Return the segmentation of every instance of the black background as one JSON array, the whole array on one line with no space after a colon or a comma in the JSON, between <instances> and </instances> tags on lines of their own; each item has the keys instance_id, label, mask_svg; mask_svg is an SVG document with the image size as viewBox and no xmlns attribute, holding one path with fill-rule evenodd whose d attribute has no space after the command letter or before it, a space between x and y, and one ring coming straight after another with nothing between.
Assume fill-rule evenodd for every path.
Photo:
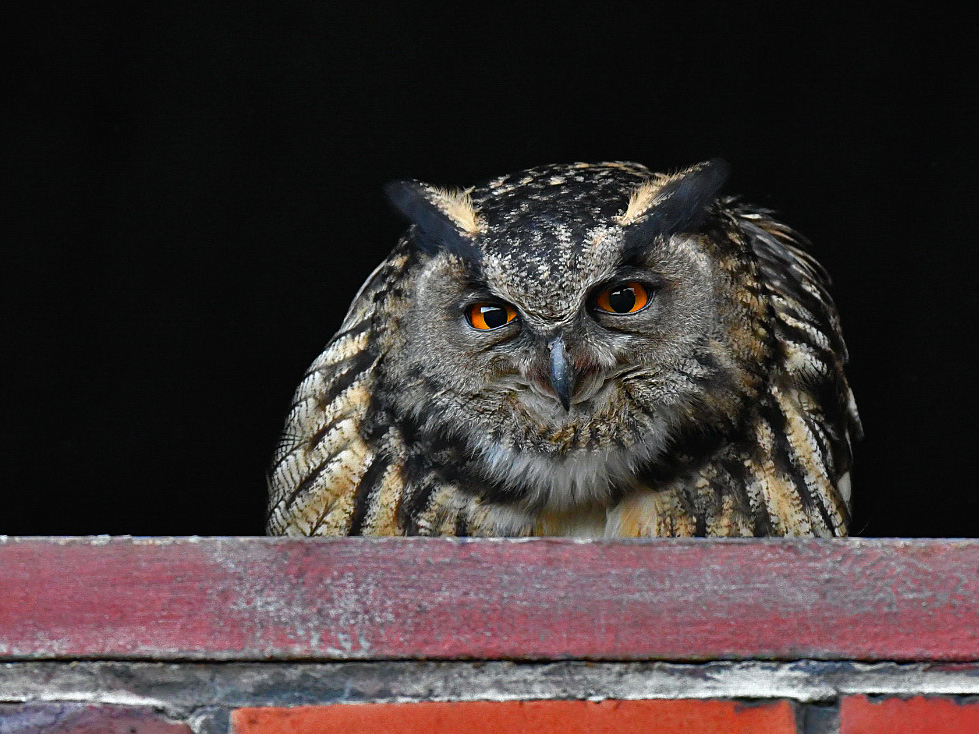
<instances>
[{"instance_id":1,"label":"black background","mask_svg":"<svg viewBox=\"0 0 979 734\"><path fill-rule=\"evenodd\" d=\"M379 192L389 178L414 177L445 185L466 185L531 165L579 160L635 159L661 171L722 155L734 166L727 191L772 208L810 239L831 274L852 357L850 372L868 435L856 451L854 532L862 535L979 536L979 487L975 479L974 262L979 239L975 162L967 148L978 127L976 66L965 19L891 10L885 16L646 5L643 13L599 5L575 12L556 4L513 12L456 5L445 12L279 4L269 11L254 3L127 7L5 3L0 20L0 212L3 236L0 534L261 534L264 523L264 475L290 396L304 370L336 329L357 286L395 243L402 226Z\"/></svg>"}]
</instances>

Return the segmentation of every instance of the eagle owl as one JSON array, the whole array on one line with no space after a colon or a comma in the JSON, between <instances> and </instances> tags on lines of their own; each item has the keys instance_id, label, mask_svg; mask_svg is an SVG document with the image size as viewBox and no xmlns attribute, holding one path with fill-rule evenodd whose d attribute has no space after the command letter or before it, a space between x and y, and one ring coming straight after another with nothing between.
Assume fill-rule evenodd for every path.
<instances>
[{"instance_id":1,"label":"eagle owl","mask_svg":"<svg viewBox=\"0 0 979 734\"><path fill-rule=\"evenodd\" d=\"M373 272L357 294L340 330L308 370L295 395L270 476L269 533L295 535L407 535L636 537L659 536L845 536L849 519L851 444L861 429L844 370L846 352L824 269L805 251L800 237L766 211L719 195L728 167L716 159L667 176L633 163L550 165L511 174L463 191L445 190L413 180L389 183L386 194L412 225L388 258Z\"/></svg>"}]
</instances>

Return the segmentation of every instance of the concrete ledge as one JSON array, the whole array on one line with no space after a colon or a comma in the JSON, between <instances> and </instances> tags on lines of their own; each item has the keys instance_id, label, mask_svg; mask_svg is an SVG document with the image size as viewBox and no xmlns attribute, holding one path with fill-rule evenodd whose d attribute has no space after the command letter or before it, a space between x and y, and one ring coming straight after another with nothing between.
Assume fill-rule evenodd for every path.
<instances>
[{"instance_id":1,"label":"concrete ledge","mask_svg":"<svg viewBox=\"0 0 979 734\"><path fill-rule=\"evenodd\" d=\"M802 733L823 734L839 731L840 706L855 696L863 698L850 705L855 717L898 716L892 708L875 708L869 704L890 697L947 697L928 700L962 703L979 694L979 665L965 665L828 662L805 660L788 663L762 662L715 662L703 664L562 662L541 664L505 662L478 663L422 662L278 663L222 663L32 662L0 664L0 732L36 731L12 726L52 712L48 705L75 712L87 706L105 706L113 717L154 715L153 726L165 727L181 721L199 734L228 734L232 713L240 709L283 708L365 703L396 704L422 702L587 700L684 700L791 701ZM934 716L945 716L945 703L933 703ZM963 716L976 715L973 706Z\"/></svg>"},{"instance_id":2,"label":"concrete ledge","mask_svg":"<svg viewBox=\"0 0 979 734\"><path fill-rule=\"evenodd\" d=\"M979 695L979 665L953 665L798 661L790 663L756 662L716 662L703 664L566 662L538 664L504 662L484 663L451 663L417 662L173 664L112 662L46 663L9 663L0 665L0 702L95 702L156 708L182 718L199 709L211 707L301 706L338 703L448 701L701 699L728 698L757 700L786 698L805 703L827 703L847 695Z\"/></svg>"}]
</instances>

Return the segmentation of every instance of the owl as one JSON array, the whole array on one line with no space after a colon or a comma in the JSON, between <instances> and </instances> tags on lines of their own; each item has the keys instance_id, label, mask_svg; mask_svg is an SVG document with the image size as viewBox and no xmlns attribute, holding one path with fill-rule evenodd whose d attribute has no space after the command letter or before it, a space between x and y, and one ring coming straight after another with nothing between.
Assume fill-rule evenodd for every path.
<instances>
[{"instance_id":1,"label":"owl","mask_svg":"<svg viewBox=\"0 0 979 734\"><path fill-rule=\"evenodd\" d=\"M308 370L295 395L271 471L268 533L293 535L401 535L635 537L668 536L843 536L848 531L852 442L862 429L844 370L847 356L826 273L805 249L802 238L767 211L718 194L727 176L727 164L715 159L672 174L655 173L638 164L621 162L539 166L463 190L447 190L412 180L388 184L387 196L411 224L405 235L358 292L341 327Z\"/></svg>"}]
</instances>

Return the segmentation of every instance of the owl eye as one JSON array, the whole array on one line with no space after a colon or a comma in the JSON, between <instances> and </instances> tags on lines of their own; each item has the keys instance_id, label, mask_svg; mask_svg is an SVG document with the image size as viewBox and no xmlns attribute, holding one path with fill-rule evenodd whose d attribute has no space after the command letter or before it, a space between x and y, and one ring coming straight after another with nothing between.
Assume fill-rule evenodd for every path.
<instances>
[{"instance_id":1,"label":"owl eye","mask_svg":"<svg viewBox=\"0 0 979 734\"><path fill-rule=\"evenodd\" d=\"M508 304L487 302L478 302L469 307L466 312L467 318L471 326L479 330L489 330L498 328L511 322L517 317L517 310Z\"/></svg>"},{"instance_id":2,"label":"owl eye","mask_svg":"<svg viewBox=\"0 0 979 734\"><path fill-rule=\"evenodd\" d=\"M649 303L649 294L646 288L641 283L634 281L616 284L606 289L599 294L595 302L597 308L608 313L621 314L635 313L644 308Z\"/></svg>"}]
</instances>

